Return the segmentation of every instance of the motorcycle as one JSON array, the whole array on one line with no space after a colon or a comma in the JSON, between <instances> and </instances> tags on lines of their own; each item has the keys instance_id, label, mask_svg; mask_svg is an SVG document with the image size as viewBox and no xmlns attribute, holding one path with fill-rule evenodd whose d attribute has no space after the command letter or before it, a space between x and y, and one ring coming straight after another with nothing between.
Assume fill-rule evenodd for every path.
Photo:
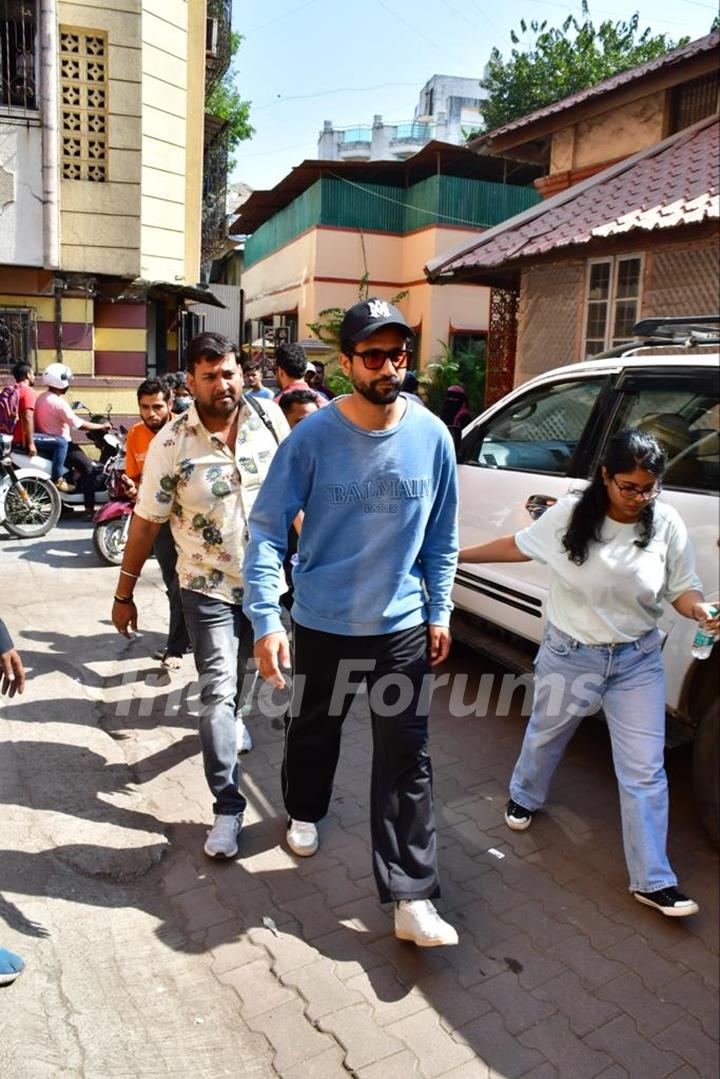
<instances>
[{"instance_id":1,"label":"motorcycle","mask_svg":"<svg viewBox=\"0 0 720 1079\"><path fill-rule=\"evenodd\" d=\"M98 450L99 458L95 465L95 505L105 505L110 499L107 487L107 477L104 471L104 465L120 451L122 441L115 429L107 431L87 431L87 439ZM37 455L29 458L24 452L13 451L12 456L13 463L18 467L27 466L41 472L50 480L52 472L51 460ZM70 493L58 492L63 508L83 507L84 503L83 493L71 469L65 469L64 478L76 488ZM108 404L107 415L92 414L89 408L79 401L75 401L72 405L73 411L84 411L88 413L88 418L94 422L109 422L112 405Z\"/></svg>"},{"instance_id":2,"label":"motorcycle","mask_svg":"<svg viewBox=\"0 0 720 1079\"><path fill-rule=\"evenodd\" d=\"M121 565L127 540L134 504L127 496L122 477L125 469L125 448L124 444L125 428L121 427L120 432L123 440L119 442L118 452L106 462L103 469L109 501L96 512L93 523L93 543L96 551L103 560L114 565Z\"/></svg>"},{"instance_id":3,"label":"motorcycle","mask_svg":"<svg viewBox=\"0 0 720 1079\"><path fill-rule=\"evenodd\" d=\"M58 523L62 508L59 492L44 471L31 466L17 467L11 453L12 436L2 434L2 444L0 448L0 524L13 535L22 538L35 538L45 535Z\"/></svg>"}]
</instances>

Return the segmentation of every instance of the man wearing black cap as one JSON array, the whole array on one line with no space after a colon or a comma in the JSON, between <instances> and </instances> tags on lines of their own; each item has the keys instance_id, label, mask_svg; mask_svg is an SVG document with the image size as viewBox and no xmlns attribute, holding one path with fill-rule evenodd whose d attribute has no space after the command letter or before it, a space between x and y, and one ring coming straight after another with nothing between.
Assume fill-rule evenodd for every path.
<instances>
[{"instance_id":1,"label":"man wearing black cap","mask_svg":"<svg viewBox=\"0 0 720 1079\"><path fill-rule=\"evenodd\" d=\"M374 743L371 795L373 866L381 902L395 902L395 935L424 947L457 943L457 932L439 916L431 900L439 895L427 715L429 704L426 675L448 655L450 600L457 550L457 490L453 445L440 420L399 393L413 334L397 307L376 297L349 308L341 326L341 364L354 389L304 421L278 449L249 520L250 540L245 563L245 610L253 624L259 673L272 684L283 686L281 668L290 666L289 644L280 620L278 579L290 524L301 509L305 514L294 575L294 676L292 698L287 718L282 780L288 821L287 844L297 856L312 856L319 846L317 823L328 813L344 718L359 684L367 682Z\"/></svg>"}]
</instances>

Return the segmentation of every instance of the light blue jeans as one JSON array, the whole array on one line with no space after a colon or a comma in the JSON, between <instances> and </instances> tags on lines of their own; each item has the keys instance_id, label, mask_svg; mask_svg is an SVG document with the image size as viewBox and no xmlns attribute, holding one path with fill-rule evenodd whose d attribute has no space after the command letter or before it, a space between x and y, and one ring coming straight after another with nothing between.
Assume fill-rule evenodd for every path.
<instances>
[{"instance_id":1,"label":"light blue jeans","mask_svg":"<svg viewBox=\"0 0 720 1079\"><path fill-rule=\"evenodd\" d=\"M241 702L239 698L246 666L252 654L252 632L239 604L232 604L191 590L181 589L181 596L185 622L190 635L200 686L200 701L199 732L206 780L214 797L213 814L218 815L237 815L244 812L246 801L239 789L239 768L237 752L237 727L236 712Z\"/></svg>"},{"instance_id":2,"label":"light blue jeans","mask_svg":"<svg viewBox=\"0 0 720 1079\"><path fill-rule=\"evenodd\" d=\"M583 718L603 708L610 734L614 766L619 788L624 849L631 890L655 891L678 883L667 859L668 787L664 767L665 693L659 631L655 628L638 640L625 644L592 646L581 644L549 623L535 661L535 690L533 710L510 782L510 798L533 812L545 804L552 776L570 739Z\"/></svg>"}]
</instances>

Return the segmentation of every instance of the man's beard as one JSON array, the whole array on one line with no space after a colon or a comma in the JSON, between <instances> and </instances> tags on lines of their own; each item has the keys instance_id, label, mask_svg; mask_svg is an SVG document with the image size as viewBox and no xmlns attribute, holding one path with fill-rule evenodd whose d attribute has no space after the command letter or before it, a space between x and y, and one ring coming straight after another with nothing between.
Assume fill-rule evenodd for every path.
<instances>
[{"instance_id":1,"label":"man's beard","mask_svg":"<svg viewBox=\"0 0 720 1079\"><path fill-rule=\"evenodd\" d=\"M144 419L145 426L153 432L156 433L167 423L169 417L164 417L161 422L154 423L156 422L151 423Z\"/></svg>"},{"instance_id":2,"label":"man's beard","mask_svg":"<svg viewBox=\"0 0 720 1079\"><path fill-rule=\"evenodd\" d=\"M206 402L200 402L201 408L208 414L216 418L225 419L229 417L237 408L239 403L241 394L239 393L227 399L223 398L216 398Z\"/></svg>"},{"instance_id":3,"label":"man's beard","mask_svg":"<svg viewBox=\"0 0 720 1079\"><path fill-rule=\"evenodd\" d=\"M351 379L354 389L367 400L372 403L378 405L385 405L394 403L400 393L401 387L401 383L399 379L388 380L387 378L383 378L372 381L368 384ZM392 385L387 385L381 390L378 384L392 382Z\"/></svg>"}]
</instances>

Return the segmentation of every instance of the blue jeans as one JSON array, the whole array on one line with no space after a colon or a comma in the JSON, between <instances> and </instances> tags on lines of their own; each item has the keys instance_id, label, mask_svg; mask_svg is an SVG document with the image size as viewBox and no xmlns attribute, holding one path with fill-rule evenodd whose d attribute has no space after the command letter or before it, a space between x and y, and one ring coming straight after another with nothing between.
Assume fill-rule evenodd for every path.
<instances>
[{"instance_id":1,"label":"blue jeans","mask_svg":"<svg viewBox=\"0 0 720 1079\"><path fill-rule=\"evenodd\" d=\"M667 859L668 787L664 768L665 692L659 630L653 629L637 641L616 645L588 646L580 643L548 623L535 663L536 674L534 704L519 756L510 781L510 798L533 812L545 803L552 776L570 739L583 717L595 713L602 704L610 734L614 766L619 789L624 850L631 890L654 891L678 883Z\"/></svg>"},{"instance_id":2,"label":"blue jeans","mask_svg":"<svg viewBox=\"0 0 720 1079\"><path fill-rule=\"evenodd\" d=\"M239 769L237 751L237 699L247 661L252 654L252 633L239 604L233 604L186 589L181 589L181 596L186 625L190 635L200 684L200 703L199 732L206 780L214 798L213 813L217 815L236 815L244 812L246 801L239 789Z\"/></svg>"},{"instance_id":3,"label":"blue jeans","mask_svg":"<svg viewBox=\"0 0 720 1079\"><path fill-rule=\"evenodd\" d=\"M34 432L34 441L39 455L52 461L51 479L55 481L62 477L69 445L69 440L57 435L52 435Z\"/></svg>"}]
</instances>

